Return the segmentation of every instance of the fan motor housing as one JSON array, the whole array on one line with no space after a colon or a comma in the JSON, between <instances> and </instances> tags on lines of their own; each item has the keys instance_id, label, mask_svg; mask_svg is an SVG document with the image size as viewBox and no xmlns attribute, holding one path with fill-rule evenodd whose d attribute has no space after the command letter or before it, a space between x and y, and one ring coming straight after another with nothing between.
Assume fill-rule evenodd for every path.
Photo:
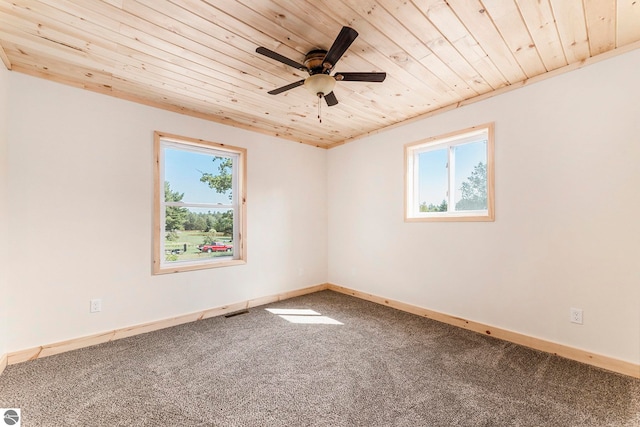
<instances>
[{"instance_id":1,"label":"fan motor housing","mask_svg":"<svg viewBox=\"0 0 640 427\"><path fill-rule=\"evenodd\" d=\"M307 68L309 70L309 74L312 75L322 73L328 73L333 65L331 64L323 65L323 61L327 53L326 50L319 49L315 49L307 53L305 57L304 64Z\"/></svg>"}]
</instances>

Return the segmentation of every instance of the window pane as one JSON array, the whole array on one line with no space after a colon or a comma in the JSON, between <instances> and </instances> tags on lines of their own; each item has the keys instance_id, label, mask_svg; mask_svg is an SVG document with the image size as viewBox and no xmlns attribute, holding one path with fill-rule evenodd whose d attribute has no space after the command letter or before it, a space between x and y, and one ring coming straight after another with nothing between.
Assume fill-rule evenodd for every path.
<instances>
[{"instance_id":1,"label":"window pane","mask_svg":"<svg viewBox=\"0 0 640 427\"><path fill-rule=\"evenodd\" d=\"M406 222L473 221L495 221L494 200L494 123L478 126L405 145L405 218Z\"/></svg>"},{"instance_id":2,"label":"window pane","mask_svg":"<svg viewBox=\"0 0 640 427\"><path fill-rule=\"evenodd\" d=\"M448 173L447 165L448 161L448 150L446 148L419 153L418 157L419 167L418 195L419 212L447 212Z\"/></svg>"},{"instance_id":3,"label":"window pane","mask_svg":"<svg viewBox=\"0 0 640 427\"><path fill-rule=\"evenodd\" d=\"M195 261L221 257L233 257L234 253L233 246L233 210L228 208L222 209L174 207L165 207L165 221L164 252L165 262Z\"/></svg>"},{"instance_id":4,"label":"window pane","mask_svg":"<svg viewBox=\"0 0 640 427\"><path fill-rule=\"evenodd\" d=\"M233 157L219 156L193 151L164 147L165 178L165 191L167 182L172 193L169 197L165 192L165 201L181 201L187 203L231 204L231 196L233 161Z\"/></svg>"},{"instance_id":5,"label":"window pane","mask_svg":"<svg viewBox=\"0 0 640 427\"><path fill-rule=\"evenodd\" d=\"M480 210L487 210L487 146L486 141L482 141L459 145L453 147L455 163L455 181L454 185L455 191L455 211Z\"/></svg>"},{"instance_id":6,"label":"window pane","mask_svg":"<svg viewBox=\"0 0 640 427\"><path fill-rule=\"evenodd\" d=\"M245 264L245 247L243 240L245 236L246 149L205 141L154 132L154 247L153 274L161 274Z\"/></svg>"}]
</instances>

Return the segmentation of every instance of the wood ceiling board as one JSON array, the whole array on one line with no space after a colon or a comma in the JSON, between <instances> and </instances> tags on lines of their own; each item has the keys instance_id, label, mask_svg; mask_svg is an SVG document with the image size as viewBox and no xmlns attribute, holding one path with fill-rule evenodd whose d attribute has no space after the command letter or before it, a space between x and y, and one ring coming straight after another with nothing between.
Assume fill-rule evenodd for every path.
<instances>
[{"instance_id":1,"label":"wood ceiling board","mask_svg":"<svg viewBox=\"0 0 640 427\"><path fill-rule=\"evenodd\" d=\"M168 71L186 74L188 79L193 79L194 83L210 84L214 82L208 77L213 73L207 68L202 69L200 74L195 73L187 67L172 67L172 62L167 60L168 56L166 52L141 43L137 39L123 36L118 32L95 25L86 19L81 19L71 15L53 12L44 8L42 4L35 5L45 13L41 18L41 22L46 22L51 26L54 21L49 17L69 17L58 24L63 28L77 29L83 32L85 37L97 43L104 39L109 39L117 41L116 51L129 57L123 57L119 60L128 66L132 65L126 63L127 59L133 60L135 68L148 69L150 64L155 63L160 68L164 66ZM213 69L212 71L223 71L238 75L233 77L239 77L243 73L223 64L214 64L210 61L207 65L214 67L222 67L222 70ZM265 85L265 80L254 80L255 87L259 88ZM278 83L285 82L280 77L268 76ZM218 78L224 78L223 72L217 74ZM114 24L110 28L118 28L119 26ZM230 79L223 80L230 84ZM246 79L251 81L251 76ZM182 57L176 60L181 61Z\"/></svg>"},{"instance_id":2,"label":"wood ceiling board","mask_svg":"<svg viewBox=\"0 0 640 427\"><path fill-rule=\"evenodd\" d=\"M441 31L444 36L460 53L467 61L483 78L494 90L507 85L508 83L505 77L491 60L488 56L487 52L480 46L465 26L458 18L449 5L443 0L412 0L429 20L434 25Z\"/></svg>"},{"instance_id":3,"label":"wood ceiling board","mask_svg":"<svg viewBox=\"0 0 640 427\"><path fill-rule=\"evenodd\" d=\"M535 2L530 0L516 0L518 7L529 32L536 46L538 52L548 72L563 67L568 64L560 39L549 0L543 0Z\"/></svg>"},{"instance_id":4,"label":"wood ceiling board","mask_svg":"<svg viewBox=\"0 0 640 427\"><path fill-rule=\"evenodd\" d=\"M61 55L62 59L78 66L86 67L93 74L99 74L107 71L110 75L117 74L132 82L156 84L156 89L169 88L177 94L189 95L195 99L205 100L211 97L212 91L194 86L184 86L181 82L172 80L173 76L167 73L155 75L149 70L153 68L147 65L144 70L140 69L132 72L133 68L125 69L119 69L117 60L103 57L98 53L88 52L89 46L82 48L70 48L56 52ZM25 33L18 35L14 34L9 21L5 21L6 17L0 12L0 21L4 24L0 34L4 34L6 39L15 42L23 48L38 50L43 48L36 35ZM38 25L36 32L45 37L49 38L50 43L64 43L70 46L80 45L78 40L51 30L46 26ZM248 104L254 95L257 102L247 105L252 108L262 107L262 101L254 92L248 91L243 99ZM222 87L217 90L232 103L238 95L227 88ZM99 47L93 45L95 51L101 51ZM44 51L53 51L45 46ZM288 107L284 102L282 108ZM15 22L16 17L10 18ZM234 104L228 104L230 108ZM110 50L105 52L109 54ZM212 85L207 87L211 89Z\"/></svg>"},{"instance_id":5,"label":"wood ceiling board","mask_svg":"<svg viewBox=\"0 0 640 427\"><path fill-rule=\"evenodd\" d=\"M499 32L520 66L528 78L544 73L546 69L542 61L524 21L514 0L507 1L503 0L482 0L482 4Z\"/></svg>"},{"instance_id":6,"label":"wood ceiling board","mask_svg":"<svg viewBox=\"0 0 640 427\"><path fill-rule=\"evenodd\" d=\"M12 65L5 51L1 45L0 46L0 58L7 69L7 70L11 70L12 69Z\"/></svg>"},{"instance_id":7,"label":"wood ceiling board","mask_svg":"<svg viewBox=\"0 0 640 427\"><path fill-rule=\"evenodd\" d=\"M590 55L594 56L612 49L616 48L616 0L584 0L585 15L588 32Z\"/></svg>"},{"instance_id":8,"label":"wood ceiling board","mask_svg":"<svg viewBox=\"0 0 640 427\"><path fill-rule=\"evenodd\" d=\"M396 46L398 51L403 50L432 74L431 78L423 82L441 93L450 93L452 99L458 100L477 95L477 92L468 85L423 42L404 26L402 20L395 17L384 8L379 5L377 1L344 0L349 7L390 40L397 39L403 40L402 46Z\"/></svg>"},{"instance_id":9,"label":"wood ceiling board","mask_svg":"<svg viewBox=\"0 0 640 427\"><path fill-rule=\"evenodd\" d=\"M317 0L313 3L337 21L341 19L346 20L350 26L356 27L361 35L353 44L364 44L365 38L370 49L362 51L370 52L382 69L377 71L383 71L392 74L403 81L407 81L408 85L412 88L411 94L419 94L416 99L412 99L410 95L405 98L408 102L428 108L436 104L455 102L455 97L448 89L433 73L418 62L398 44L377 30L373 25L357 12L352 9L345 2L335 2L331 0ZM354 52L360 51L357 46Z\"/></svg>"},{"instance_id":10,"label":"wood ceiling board","mask_svg":"<svg viewBox=\"0 0 640 427\"><path fill-rule=\"evenodd\" d=\"M491 90L491 88L481 75L472 67L456 49L421 12L412 2L398 2L394 0L379 0L380 4L392 15L396 17L401 22L436 55L440 58L440 60L449 66L452 72L457 74L466 84L478 94L484 93Z\"/></svg>"},{"instance_id":11,"label":"wood ceiling board","mask_svg":"<svg viewBox=\"0 0 640 427\"><path fill-rule=\"evenodd\" d=\"M0 0L0 60L13 70L137 102L316 146L330 147L407 122L450 110L589 63L591 59L605 57L637 47L640 36L640 13L636 2L628 0L374 0L164 0ZM332 108L322 104L323 124L317 122L317 98L301 87L273 96L266 92L307 77L306 73L254 52L260 45L301 63L312 48L329 48L344 25L352 26L360 34L338 63L336 72L387 72L384 83L358 82L337 82L334 92L340 103Z\"/></svg>"},{"instance_id":12,"label":"wood ceiling board","mask_svg":"<svg viewBox=\"0 0 640 427\"><path fill-rule=\"evenodd\" d=\"M617 29L616 36L617 38L616 47L624 46L640 39L640 1L636 0L617 0Z\"/></svg>"},{"instance_id":13,"label":"wood ceiling board","mask_svg":"<svg viewBox=\"0 0 640 427\"><path fill-rule=\"evenodd\" d=\"M520 66L518 62L493 23L486 10L479 0L447 0L448 4L468 30L473 38L481 45L491 60L510 84L523 80L527 77Z\"/></svg>"},{"instance_id":14,"label":"wood ceiling board","mask_svg":"<svg viewBox=\"0 0 640 427\"><path fill-rule=\"evenodd\" d=\"M134 83L126 79L115 78L109 73L95 73L93 68L86 68L81 65L71 64L66 61L60 61L35 53L27 51L26 56L37 59L48 64L46 68L41 68L37 71L57 76L56 80L66 79L70 80L84 78L84 85L93 89L99 88L102 90L127 92L139 99L147 99L154 102L174 103L178 106L185 106L187 110L200 111L216 111L221 114L230 109L229 105L217 99L204 97L198 98L187 92L183 92L178 88L167 85L162 86L151 80L144 83ZM254 119L253 115L244 114L239 107L235 106L238 118L244 116L244 121L250 121ZM18 59L15 64L27 68L29 64L22 64ZM28 48L16 47L24 52Z\"/></svg>"},{"instance_id":15,"label":"wood ceiling board","mask_svg":"<svg viewBox=\"0 0 640 427\"><path fill-rule=\"evenodd\" d=\"M229 107L221 108L217 100L198 101L191 97L186 97L176 91L165 88L157 88L153 92L143 85L131 83L125 80L114 79L109 76L92 74L89 80L85 79L84 83L76 86L154 106L211 120L214 116L206 111L215 113L220 117L214 121L250 129L254 128L256 117L252 114L247 114L240 110L235 113L233 119L224 115L229 111ZM299 120L301 125L294 128L277 124L271 124L267 121L261 124L263 131L268 134L283 137L315 146L330 143L323 138L317 140L311 135L317 130L318 124L316 120L311 122ZM57 82L68 83L90 74L91 70L75 65L70 66L65 62L55 62L47 59L48 63L52 65L46 69L32 70L28 74L41 76ZM358 128L349 129L348 135L353 135L360 132ZM27 68L18 62L16 66L23 72L27 72ZM295 118L300 119L301 115L295 114ZM126 93L130 96L121 96Z\"/></svg>"},{"instance_id":16,"label":"wood ceiling board","mask_svg":"<svg viewBox=\"0 0 640 427\"><path fill-rule=\"evenodd\" d=\"M122 24L119 33L128 36L128 39L143 46L135 46L140 52L149 51L154 52L154 59L159 59L167 64L176 65L185 73L191 74L194 70L200 73L206 83L224 87L229 84L235 86L238 91L249 90L245 95L251 97L255 96L255 92L266 86L284 84L285 80L278 76L260 72L258 79L247 72L253 71L257 68L235 60L230 56L209 50L203 45L200 52L196 52L195 49L200 49L198 43L192 43L187 39L138 18L134 17L135 21L128 19L129 23L142 27L155 36L149 36L148 33L135 27ZM190 46L192 50L171 43L171 37L180 37L181 41ZM222 57L232 63L233 67L215 61L211 57ZM212 82L207 76L214 76L218 80L217 84ZM165 35L164 39L157 38L158 34ZM210 56L205 56L203 52L208 52ZM221 42L217 46L225 46ZM249 83L254 82L253 88ZM275 101L274 106L280 103ZM263 61L260 57L257 61ZM154 13L153 17L158 17Z\"/></svg>"},{"instance_id":17,"label":"wood ceiling board","mask_svg":"<svg viewBox=\"0 0 640 427\"><path fill-rule=\"evenodd\" d=\"M219 28L208 30L213 24L193 14L179 13L186 11L169 3L149 2L149 6L163 6L154 8L135 2L126 2L124 8L130 13L148 16L147 20L155 26L151 32L157 36L162 35L160 45L175 45L174 49L197 53L212 70L229 75L235 80L244 77L243 84L250 80L255 84L255 88L262 88L266 86L283 84L284 80L281 76L281 67L277 67L271 62L266 60L260 55L256 54L247 56L246 52L256 48L253 43L246 42L240 47L230 43L226 43L224 39L215 39L210 33L218 32ZM306 77L305 73L295 71L294 75L300 79ZM135 29L144 32L149 32L139 27ZM234 59L238 57L244 57L245 61ZM192 25L186 25L185 21L191 21ZM245 40L235 38L236 42ZM168 17L160 12L169 13ZM179 16L181 20L174 18Z\"/></svg>"},{"instance_id":18,"label":"wood ceiling board","mask_svg":"<svg viewBox=\"0 0 640 427\"><path fill-rule=\"evenodd\" d=\"M585 59L590 56L585 16L582 0L550 0L558 31L566 57L569 63L577 62Z\"/></svg>"},{"instance_id":19,"label":"wood ceiling board","mask_svg":"<svg viewBox=\"0 0 640 427\"><path fill-rule=\"evenodd\" d=\"M78 78L70 78L55 74L48 70L36 70L16 64L13 70L36 77L44 78L56 82L88 90L161 109L191 116L235 127L253 131L325 149L330 143L322 138L316 141L315 137L310 138L297 130L284 126L271 127L262 125L258 128L255 124L255 116L248 121L243 121L236 118L232 119L224 115L223 111L201 111L168 102L168 99L174 100L175 96L166 97L156 96L152 99L135 96L134 90L128 89L124 91L115 88L111 85L93 84L87 82L79 83Z\"/></svg>"}]
</instances>

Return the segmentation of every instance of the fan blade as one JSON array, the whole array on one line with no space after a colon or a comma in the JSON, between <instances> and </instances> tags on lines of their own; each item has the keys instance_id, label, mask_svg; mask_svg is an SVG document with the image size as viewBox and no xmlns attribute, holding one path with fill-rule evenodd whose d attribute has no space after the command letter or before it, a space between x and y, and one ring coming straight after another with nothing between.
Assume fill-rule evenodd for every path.
<instances>
[{"instance_id":1,"label":"fan blade","mask_svg":"<svg viewBox=\"0 0 640 427\"><path fill-rule=\"evenodd\" d=\"M279 94L286 91L303 85L305 81L304 79L299 81L298 81L284 86L270 91L269 90L268 94L273 95Z\"/></svg>"},{"instance_id":2,"label":"fan blade","mask_svg":"<svg viewBox=\"0 0 640 427\"><path fill-rule=\"evenodd\" d=\"M338 61L357 37L358 35L357 31L349 27L344 26L323 60L323 64L328 63L329 65L328 69L332 69Z\"/></svg>"},{"instance_id":3,"label":"fan blade","mask_svg":"<svg viewBox=\"0 0 640 427\"><path fill-rule=\"evenodd\" d=\"M386 77L386 72L346 72L344 73L335 73L336 80L349 81L374 82L383 82Z\"/></svg>"},{"instance_id":4,"label":"fan blade","mask_svg":"<svg viewBox=\"0 0 640 427\"><path fill-rule=\"evenodd\" d=\"M328 106L333 106L338 104L338 101L333 91L326 95L323 95Z\"/></svg>"},{"instance_id":5,"label":"fan blade","mask_svg":"<svg viewBox=\"0 0 640 427\"><path fill-rule=\"evenodd\" d=\"M256 52L263 55L280 62L284 64L303 71L309 71L304 65L294 61L275 52L263 47L257 47Z\"/></svg>"}]
</instances>

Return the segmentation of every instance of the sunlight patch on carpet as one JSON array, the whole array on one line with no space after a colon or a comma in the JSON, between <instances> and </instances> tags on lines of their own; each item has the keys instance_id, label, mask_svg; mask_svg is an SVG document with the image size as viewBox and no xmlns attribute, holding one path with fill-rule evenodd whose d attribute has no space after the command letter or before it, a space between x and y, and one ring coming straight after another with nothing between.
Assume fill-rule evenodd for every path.
<instances>
[{"instance_id":1,"label":"sunlight patch on carpet","mask_svg":"<svg viewBox=\"0 0 640 427\"><path fill-rule=\"evenodd\" d=\"M322 314L310 309L291 309L267 308L266 310L273 314L275 314L291 323L300 324L322 324L343 325L343 323L329 317L321 315Z\"/></svg>"}]
</instances>

